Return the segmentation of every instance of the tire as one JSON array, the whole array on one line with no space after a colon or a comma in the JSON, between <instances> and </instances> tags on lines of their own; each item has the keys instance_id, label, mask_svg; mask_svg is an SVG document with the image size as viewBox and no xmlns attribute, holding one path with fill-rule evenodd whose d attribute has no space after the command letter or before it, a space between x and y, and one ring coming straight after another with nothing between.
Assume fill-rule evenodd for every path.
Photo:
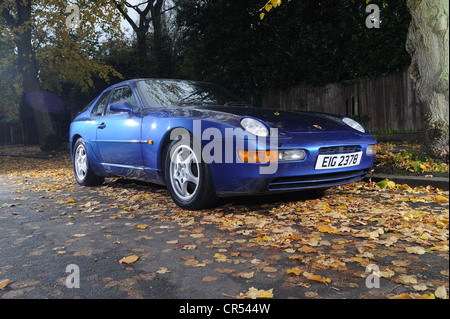
<instances>
[{"instance_id":1,"label":"tire","mask_svg":"<svg viewBox=\"0 0 450 319\"><path fill-rule=\"evenodd\" d=\"M191 136L179 136L179 138L171 142L166 149L164 153L164 170L166 185L173 200L177 205L184 209L191 210L198 210L212 207L218 202L208 164L201 160L201 154L197 154L194 150Z\"/></svg>"},{"instance_id":2,"label":"tire","mask_svg":"<svg viewBox=\"0 0 450 319\"><path fill-rule=\"evenodd\" d=\"M91 167L88 159L86 146L83 139L79 138L74 145L73 162L74 175L79 185L86 186L93 186L102 184L104 180L104 177L99 176L94 173Z\"/></svg>"}]
</instances>

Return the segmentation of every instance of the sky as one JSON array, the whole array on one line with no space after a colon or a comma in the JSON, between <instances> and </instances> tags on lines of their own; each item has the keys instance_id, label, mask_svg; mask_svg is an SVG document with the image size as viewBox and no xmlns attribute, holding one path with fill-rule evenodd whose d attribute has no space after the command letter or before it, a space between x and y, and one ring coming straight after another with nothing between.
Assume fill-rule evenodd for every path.
<instances>
[{"instance_id":1,"label":"sky","mask_svg":"<svg viewBox=\"0 0 450 319\"><path fill-rule=\"evenodd\" d=\"M122 18L121 27L124 32L127 31L126 34L128 35L132 35L133 33L133 31L130 25L126 20ZM134 10L130 9L128 10L128 14L135 22L138 18L138 15ZM131 5L135 5L141 3L146 2L148 1L138 0L128 0L128 1Z\"/></svg>"}]
</instances>

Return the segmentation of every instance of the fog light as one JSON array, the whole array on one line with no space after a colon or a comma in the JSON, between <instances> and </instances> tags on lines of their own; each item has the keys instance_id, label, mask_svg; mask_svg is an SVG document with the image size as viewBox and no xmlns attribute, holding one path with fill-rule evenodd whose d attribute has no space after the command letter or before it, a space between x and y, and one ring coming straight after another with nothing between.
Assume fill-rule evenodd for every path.
<instances>
[{"instance_id":1,"label":"fog light","mask_svg":"<svg viewBox=\"0 0 450 319\"><path fill-rule=\"evenodd\" d=\"M298 161L303 160L306 156L306 152L303 150L299 149L296 149L292 150L279 150L278 160L281 161Z\"/></svg>"},{"instance_id":2,"label":"fog light","mask_svg":"<svg viewBox=\"0 0 450 319\"><path fill-rule=\"evenodd\" d=\"M373 145L368 145L366 151L366 155L376 155L377 151L377 144L371 144Z\"/></svg>"}]
</instances>

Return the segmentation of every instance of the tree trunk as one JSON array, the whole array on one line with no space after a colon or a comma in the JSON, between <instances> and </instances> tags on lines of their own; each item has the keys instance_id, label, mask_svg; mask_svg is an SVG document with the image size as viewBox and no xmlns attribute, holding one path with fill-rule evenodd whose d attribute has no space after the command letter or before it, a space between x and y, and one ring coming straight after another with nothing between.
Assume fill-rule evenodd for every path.
<instances>
[{"instance_id":1,"label":"tree trunk","mask_svg":"<svg viewBox=\"0 0 450 319\"><path fill-rule=\"evenodd\" d=\"M136 48L137 54L136 60L137 64L137 68L136 72L139 78L140 77L148 77L149 64L147 40L147 30L143 29L139 29L136 33L137 40L137 44Z\"/></svg>"},{"instance_id":2,"label":"tree trunk","mask_svg":"<svg viewBox=\"0 0 450 319\"><path fill-rule=\"evenodd\" d=\"M13 28L21 29L14 41L17 48L18 56L18 69L22 76L22 81L23 97L21 100L22 105L21 110L25 109L32 110L31 114L33 114L38 133L39 142L41 149L45 150L51 138L55 138L56 136L54 125L44 100L44 96L41 91L38 76L38 70L32 45L32 29L31 25L32 17L32 0L15 0L17 12L16 18L4 9L2 14L8 24Z\"/></svg>"},{"instance_id":3,"label":"tree trunk","mask_svg":"<svg viewBox=\"0 0 450 319\"><path fill-rule=\"evenodd\" d=\"M164 28L163 23L163 10L162 12L164 1L162 0L157 0L151 10L152 20L152 24L154 31L153 38L156 69L156 77L170 77L172 72L171 71L171 67L172 67L170 59L171 55L170 50L170 46L168 36Z\"/></svg>"},{"instance_id":4,"label":"tree trunk","mask_svg":"<svg viewBox=\"0 0 450 319\"><path fill-rule=\"evenodd\" d=\"M449 158L449 152L449 37L449 26L448 22L449 6L448 0L407 0L407 4L411 13L412 18L408 33L406 47L412 58L412 62L409 68L409 73L415 85L416 90L420 99L425 104L425 115L424 122L426 130L424 145L424 151L429 155L435 158Z\"/></svg>"}]
</instances>

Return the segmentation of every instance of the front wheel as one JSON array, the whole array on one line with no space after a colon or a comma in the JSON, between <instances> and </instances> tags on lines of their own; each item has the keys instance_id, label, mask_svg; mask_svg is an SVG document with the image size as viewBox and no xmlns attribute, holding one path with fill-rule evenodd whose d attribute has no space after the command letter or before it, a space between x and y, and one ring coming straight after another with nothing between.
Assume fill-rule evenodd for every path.
<instances>
[{"instance_id":1,"label":"front wheel","mask_svg":"<svg viewBox=\"0 0 450 319\"><path fill-rule=\"evenodd\" d=\"M73 163L74 173L77 181L79 185L86 186L92 186L101 184L104 180L104 178L95 174L92 169L89 163L86 147L83 139L79 138L74 146Z\"/></svg>"},{"instance_id":2,"label":"front wheel","mask_svg":"<svg viewBox=\"0 0 450 319\"><path fill-rule=\"evenodd\" d=\"M190 137L180 137L179 139L172 142L167 148L165 152L165 178L167 187L172 198L175 203L182 208L190 210L196 210L210 207L216 204L218 200L215 191L211 175L207 164L201 160L201 154L197 154L194 150Z\"/></svg>"}]
</instances>

